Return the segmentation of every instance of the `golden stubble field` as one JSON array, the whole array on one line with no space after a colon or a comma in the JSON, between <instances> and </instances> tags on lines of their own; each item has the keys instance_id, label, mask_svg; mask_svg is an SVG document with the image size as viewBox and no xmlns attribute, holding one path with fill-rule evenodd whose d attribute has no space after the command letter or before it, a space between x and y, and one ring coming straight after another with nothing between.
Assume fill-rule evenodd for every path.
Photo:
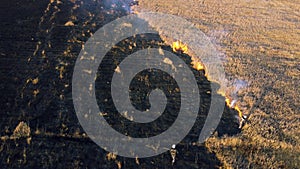
<instances>
[{"instance_id":1,"label":"golden stubble field","mask_svg":"<svg viewBox=\"0 0 300 169\"><path fill-rule=\"evenodd\" d=\"M240 134L232 137L212 137L207 140L206 145L208 149L216 154L220 161L224 164L224 168L296 168L300 166L300 122L299 101L300 89L299 85L300 71L300 2L296 0L276 0L272 1L262 0L241 0L237 1L223 0L178 0L166 1L154 0L150 1L142 0L138 8L138 12L147 11L158 12L176 15L184 18L192 22L202 31L208 36L221 52L226 56L225 69L228 79L231 80L237 79L244 80L248 83L247 87L242 89L237 93L239 99L237 104L244 113L249 116L247 121Z\"/></svg>"}]
</instances>

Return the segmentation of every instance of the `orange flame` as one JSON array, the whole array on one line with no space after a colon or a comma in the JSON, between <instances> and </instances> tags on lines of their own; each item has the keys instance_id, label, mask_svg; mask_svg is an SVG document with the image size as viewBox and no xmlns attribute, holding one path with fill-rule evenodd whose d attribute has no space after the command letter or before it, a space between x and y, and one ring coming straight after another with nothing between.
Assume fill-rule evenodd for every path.
<instances>
[{"instance_id":1,"label":"orange flame","mask_svg":"<svg viewBox=\"0 0 300 169\"><path fill-rule=\"evenodd\" d=\"M239 115L240 120L243 119L243 114L241 110L240 110L238 106L235 106L234 108L238 113L238 117Z\"/></svg>"},{"instance_id":2,"label":"orange flame","mask_svg":"<svg viewBox=\"0 0 300 169\"><path fill-rule=\"evenodd\" d=\"M238 112L238 116L240 120L243 119L243 113L237 105L233 106L232 103L232 101L228 98L226 98L225 101L227 106L231 108L232 108Z\"/></svg>"},{"instance_id":3,"label":"orange flame","mask_svg":"<svg viewBox=\"0 0 300 169\"><path fill-rule=\"evenodd\" d=\"M200 70L205 70L205 68L203 64L201 62L197 61L193 61L192 64L193 64L193 68L194 68L199 71Z\"/></svg>"},{"instance_id":4,"label":"orange flame","mask_svg":"<svg viewBox=\"0 0 300 169\"><path fill-rule=\"evenodd\" d=\"M232 103L231 99L227 97L225 93L221 93L221 95L225 97L225 101L227 106L231 108L232 108L238 112L238 116L241 121L243 118L243 113L237 105L234 106L234 105L235 104L231 105ZM184 44L180 41L175 41L177 42L173 42L172 47L174 52L181 51L184 53L186 53L188 52L188 48L187 45ZM205 66L199 61L195 60L193 60L192 65L193 63L193 67L197 70L205 70Z\"/></svg>"},{"instance_id":5,"label":"orange flame","mask_svg":"<svg viewBox=\"0 0 300 169\"><path fill-rule=\"evenodd\" d=\"M225 101L227 106L230 107L231 103L230 99L228 98L226 98Z\"/></svg>"},{"instance_id":6,"label":"orange flame","mask_svg":"<svg viewBox=\"0 0 300 169\"><path fill-rule=\"evenodd\" d=\"M187 53L188 52L188 48L187 45L184 44L180 41L175 41L177 42L173 42L172 47L174 52L181 51L184 53Z\"/></svg>"}]
</instances>

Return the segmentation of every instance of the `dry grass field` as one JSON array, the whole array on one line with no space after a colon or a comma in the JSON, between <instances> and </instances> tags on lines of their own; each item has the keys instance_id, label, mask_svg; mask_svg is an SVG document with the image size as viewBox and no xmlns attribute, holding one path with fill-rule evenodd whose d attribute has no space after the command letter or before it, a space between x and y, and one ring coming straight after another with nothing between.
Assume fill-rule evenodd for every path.
<instances>
[{"instance_id":1,"label":"dry grass field","mask_svg":"<svg viewBox=\"0 0 300 169\"><path fill-rule=\"evenodd\" d=\"M226 55L225 69L228 79L238 79L245 80L249 85L245 88L241 89L238 93L238 105L245 114L249 116L247 121L240 134L230 137L212 137L206 142L206 146L212 152L216 153L218 159L222 161L225 168L298 168L300 165L300 97L300 2L295 0L275 0L271 1L263 0L241 0L237 1L223 0L188 0L184 1L180 0L165 1L153 0L152 1L142 0L138 10L145 12L151 11L176 15L184 18L192 22L211 39L218 49Z\"/></svg>"}]
</instances>

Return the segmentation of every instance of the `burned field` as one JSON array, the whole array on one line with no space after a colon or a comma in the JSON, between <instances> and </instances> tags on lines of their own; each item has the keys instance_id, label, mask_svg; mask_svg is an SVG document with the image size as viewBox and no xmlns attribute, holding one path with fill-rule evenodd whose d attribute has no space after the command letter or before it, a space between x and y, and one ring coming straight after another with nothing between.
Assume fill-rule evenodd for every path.
<instances>
[{"instance_id":1,"label":"burned field","mask_svg":"<svg viewBox=\"0 0 300 169\"><path fill-rule=\"evenodd\" d=\"M180 96L176 82L169 76L157 70L147 70L140 73L133 79L130 94L135 107L141 110L149 109L149 89L161 88L169 97L168 104L163 116L147 126L133 123L118 114L113 106L109 84L113 73L121 70L117 70L117 65L130 54L142 49L153 48L159 48L173 53L183 60L193 72L199 88L201 104L196 122L188 135L176 147L177 153L174 165L169 151L155 157L134 159L117 156L102 149L89 138L78 121L72 102L72 75L76 59L85 42L102 26L120 17L127 15L131 12L130 4L137 4L131 2L106 0L102 1L34 1L2 1L0 14L2 25L0 35L1 75L1 110L0 134L1 138L0 153L0 161L2 168L204 168L235 167L266 168L275 167L289 168L297 166L299 162L299 149L296 133L285 133L280 120L281 115L273 116L267 110L272 108L271 100L277 98L267 92L277 92L271 87L277 85L277 81L265 86L268 90L262 93L260 88L248 88L257 100L252 107L243 106L252 114L246 124L240 130L237 118L238 113L237 108L231 108L229 103L224 96L218 95L219 100L224 100L225 108L220 122L213 136L206 142L202 144L196 143L210 106L211 83L205 75L205 70L196 69L190 56L184 52L182 48L176 49L157 34L145 34L133 36L125 39L120 42L107 53L106 58L98 70L95 88L99 107L102 111L107 113L104 117L115 130L133 137L148 137L165 131L175 121L180 103ZM263 54L254 58L249 58L239 49L234 49L239 51L233 54L231 59L242 64L247 60L253 63L259 60L268 60L254 68L258 73L265 68L271 59L264 58ZM296 110L299 109L297 103L289 105L293 115L292 122L299 125L299 118ZM234 69L227 69L226 73L242 75L238 70L244 70L239 65L233 64ZM154 1L147 3L142 1L139 8L150 9L156 5ZM156 10L167 10L172 11L165 2L160 2ZM297 70L290 72L292 77L297 81ZM263 79L265 71L261 71L259 77ZM293 57L285 60L294 64ZM273 66L271 70L277 71L278 67ZM261 92L261 98L256 95ZM246 96L241 100L247 100ZM293 160L287 163L287 159ZM263 84L256 84L259 87Z\"/></svg>"}]
</instances>

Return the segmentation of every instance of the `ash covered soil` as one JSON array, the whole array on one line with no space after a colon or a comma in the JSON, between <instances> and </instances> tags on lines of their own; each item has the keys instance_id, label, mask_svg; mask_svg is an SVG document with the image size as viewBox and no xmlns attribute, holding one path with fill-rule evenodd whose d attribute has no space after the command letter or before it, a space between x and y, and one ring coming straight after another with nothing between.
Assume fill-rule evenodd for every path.
<instances>
[{"instance_id":1,"label":"ash covered soil","mask_svg":"<svg viewBox=\"0 0 300 169\"><path fill-rule=\"evenodd\" d=\"M238 104L245 114L250 114L247 123L240 130L235 117L236 111L226 105L221 121L214 135L203 144L195 144L210 106L210 81L204 76L204 72L193 69L190 56L180 52L173 52L189 65L195 76L200 90L201 100L197 121L189 134L176 147L178 152L174 166L169 151L158 156L144 159L134 159L117 156L102 149L89 138L81 127L77 119L72 100L72 74L76 59L85 42L97 29L119 17L127 15L130 1L90 1L60 1L6 0L1 2L0 19L2 24L0 34L1 111L0 134L1 138L0 155L0 168L220 168L296 168L300 165L299 132L299 46L299 4L295 1L239 1L240 3L209 1L151 1L140 1L138 11L153 11L173 14L185 18L194 23L205 32L226 56L228 60L225 67L228 78L245 80L249 85L237 93L239 99ZM96 92L99 97L98 102L108 114L107 121L118 131L124 133L133 130L132 126L126 127L127 123L114 113L115 109L108 104L104 104L104 98L109 98L106 82L118 63L126 56L134 51L151 47L160 48L172 52L170 45L157 35L146 34L125 39L119 43L107 55L107 72L99 71L99 77L106 77L96 81ZM160 119L165 121L149 132L147 128L132 134L138 136L165 130L172 122L172 117L175 117L179 102L175 100L167 110L170 114L170 118ZM132 95L136 100L135 104L144 108L142 97L147 91L142 90ZM142 86L148 83L146 74L139 74L134 84ZM176 94L176 84L161 86L170 94ZM162 75L152 81L172 81L169 76ZM218 99L225 99L219 95Z\"/></svg>"}]
</instances>

